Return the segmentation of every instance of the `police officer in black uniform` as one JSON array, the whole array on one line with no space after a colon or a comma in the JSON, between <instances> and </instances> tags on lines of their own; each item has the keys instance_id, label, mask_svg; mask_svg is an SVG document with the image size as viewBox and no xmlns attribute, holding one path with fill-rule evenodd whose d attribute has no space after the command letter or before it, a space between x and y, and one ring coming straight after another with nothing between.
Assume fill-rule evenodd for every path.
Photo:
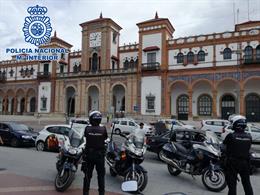
<instances>
[{"instance_id":1,"label":"police officer in black uniform","mask_svg":"<svg viewBox=\"0 0 260 195\"><path fill-rule=\"evenodd\" d=\"M240 115L232 117L231 121L233 128L234 132L227 135L223 143L226 145L226 164L225 169L226 179L229 190L227 195L236 195L236 187L238 174L240 175L245 193L245 195L253 195L253 190L250 181L250 161L249 163L250 153L249 153L251 146L252 138L249 134L244 131L247 125L246 118Z\"/></svg>"},{"instance_id":2,"label":"police officer in black uniform","mask_svg":"<svg viewBox=\"0 0 260 195\"><path fill-rule=\"evenodd\" d=\"M90 126L85 127L86 146L83 157L82 170L83 171L85 175L84 180L83 191L83 195L89 195L90 182L91 180L94 167L96 167L96 169L98 177L98 187L99 195L104 195L105 193L105 159L104 161L105 153L105 143L104 141L108 138L107 134L106 127L100 125L102 118L102 114L98 111L94 111L90 113L89 118Z\"/></svg>"}]
</instances>

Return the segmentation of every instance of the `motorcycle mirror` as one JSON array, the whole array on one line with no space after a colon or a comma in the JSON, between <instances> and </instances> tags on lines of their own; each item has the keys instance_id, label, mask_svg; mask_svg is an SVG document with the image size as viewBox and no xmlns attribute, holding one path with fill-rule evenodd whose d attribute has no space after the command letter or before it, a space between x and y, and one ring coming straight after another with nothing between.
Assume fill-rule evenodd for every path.
<instances>
[{"instance_id":1,"label":"motorcycle mirror","mask_svg":"<svg viewBox=\"0 0 260 195\"><path fill-rule=\"evenodd\" d=\"M129 181L126 181L122 183L121 188L123 192L134 192L138 190L137 181L133 180Z\"/></svg>"},{"instance_id":2,"label":"motorcycle mirror","mask_svg":"<svg viewBox=\"0 0 260 195\"><path fill-rule=\"evenodd\" d=\"M120 135L122 134L121 130L119 129L118 128L115 132L115 134Z\"/></svg>"}]
</instances>

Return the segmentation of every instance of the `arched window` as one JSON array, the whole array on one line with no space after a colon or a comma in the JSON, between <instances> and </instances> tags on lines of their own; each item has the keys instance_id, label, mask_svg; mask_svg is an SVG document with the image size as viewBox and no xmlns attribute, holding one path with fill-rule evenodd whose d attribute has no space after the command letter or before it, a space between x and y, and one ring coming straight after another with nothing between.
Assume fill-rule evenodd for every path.
<instances>
[{"instance_id":1,"label":"arched window","mask_svg":"<svg viewBox=\"0 0 260 195\"><path fill-rule=\"evenodd\" d=\"M190 63L194 63L194 53L190 51L187 55L187 62Z\"/></svg>"},{"instance_id":2,"label":"arched window","mask_svg":"<svg viewBox=\"0 0 260 195\"><path fill-rule=\"evenodd\" d=\"M212 112L212 98L208 95L201 95L198 99L198 115L203 116L211 116Z\"/></svg>"},{"instance_id":3,"label":"arched window","mask_svg":"<svg viewBox=\"0 0 260 195\"><path fill-rule=\"evenodd\" d=\"M138 67L138 58L136 58L135 63L135 64L134 68Z\"/></svg>"},{"instance_id":4,"label":"arched window","mask_svg":"<svg viewBox=\"0 0 260 195\"><path fill-rule=\"evenodd\" d=\"M253 48L251 46L247 46L244 51L245 55L245 60L252 60L253 58Z\"/></svg>"},{"instance_id":5,"label":"arched window","mask_svg":"<svg viewBox=\"0 0 260 195\"><path fill-rule=\"evenodd\" d=\"M182 53L178 53L177 58L177 63L183 63L184 59L184 55Z\"/></svg>"},{"instance_id":6,"label":"arched window","mask_svg":"<svg viewBox=\"0 0 260 195\"><path fill-rule=\"evenodd\" d=\"M128 69L129 67L129 62L127 58L124 63L124 69Z\"/></svg>"},{"instance_id":7,"label":"arched window","mask_svg":"<svg viewBox=\"0 0 260 195\"><path fill-rule=\"evenodd\" d=\"M205 61L205 52L201 50L201 51L198 52L198 60L199 62L204 61Z\"/></svg>"},{"instance_id":8,"label":"arched window","mask_svg":"<svg viewBox=\"0 0 260 195\"><path fill-rule=\"evenodd\" d=\"M133 59L131 59L130 62L130 68L134 68L134 65L135 63Z\"/></svg>"},{"instance_id":9,"label":"arched window","mask_svg":"<svg viewBox=\"0 0 260 195\"><path fill-rule=\"evenodd\" d=\"M224 60L228 59L232 59L232 52L230 48L225 48L223 52L223 58Z\"/></svg>"},{"instance_id":10,"label":"arched window","mask_svg":"<svg viewBox=\"0 0 260 195\"><path fill-rule=\"evenodd\" d=\"M92 56L92 64L91 71L96 72L98 68L98 57L97 53L94 53Z\"/></svg>"},{"instance_id":11,"label":"arched window","mask_svg":"<svg viewBox=\"0 0 260 195\"><path fill-rule=\"evenodd\" d=\"M256 48L256 58L259 63L260 60L260 46L259 44Z\"/></svg>"}]
</instances>

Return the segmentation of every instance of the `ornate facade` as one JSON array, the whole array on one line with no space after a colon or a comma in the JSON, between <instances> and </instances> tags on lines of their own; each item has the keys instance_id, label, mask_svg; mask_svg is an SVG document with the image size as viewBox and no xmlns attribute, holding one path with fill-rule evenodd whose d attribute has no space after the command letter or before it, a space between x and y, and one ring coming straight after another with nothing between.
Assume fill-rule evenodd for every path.
<instances>
[{"instance_id":1,"label":"ornate facade","mask_svg":"<svg viewBox=\"0 0 260 195\"><path fill-rule=\"evenodd\" d=\"M247 116L250 121L260 121L260 21L250 21L236 25L234 31L172 39L175 30L168 18L160 18L156 14L155 18L137 24L139 31L139 43L120 46L119 41L121 27L111 19L102 17L80 24L82 31L82 50L61 55L59 61L18 61L12 60L0 62L0 114L31 114L35 113L80 115L84 116L88 114L90 110L98 109L105 113L114 113L122 111L128 115L138 115L173 116L180 119L212 117L217 118L227 118L230 114L239 113ZM58 38L56 32L48 46L71 49L72 45Z\"/></svg>"}]
</instances>

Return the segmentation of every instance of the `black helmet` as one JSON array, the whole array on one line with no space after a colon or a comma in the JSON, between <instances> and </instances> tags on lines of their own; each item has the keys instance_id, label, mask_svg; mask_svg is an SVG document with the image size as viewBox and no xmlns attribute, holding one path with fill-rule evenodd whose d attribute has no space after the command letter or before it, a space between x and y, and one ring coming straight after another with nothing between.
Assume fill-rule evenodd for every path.
<instances>
[{"instance_id":1,"label":"black helmet","mask_svg":"<svg viewBox=\"0 0 260 195\"><path fill-rule=\"evenodd\" d=\"M231 120L232 125L232 129L235 131L244 131L247 126L247 122L245 117L240 115L236 115L238 116L234 116Z\"/></svg>"},{"instance_id":2,"label":"black helmet","mask_svg":"<svg viewBox=\"0 0 260 195\"><path fill-rule=\"evenodd\" d=\"M92 126L99 126L101 122L102 118L102 114L98 111L92 111L89 115L89 121Z\"/></svg>"}]
</instances>

